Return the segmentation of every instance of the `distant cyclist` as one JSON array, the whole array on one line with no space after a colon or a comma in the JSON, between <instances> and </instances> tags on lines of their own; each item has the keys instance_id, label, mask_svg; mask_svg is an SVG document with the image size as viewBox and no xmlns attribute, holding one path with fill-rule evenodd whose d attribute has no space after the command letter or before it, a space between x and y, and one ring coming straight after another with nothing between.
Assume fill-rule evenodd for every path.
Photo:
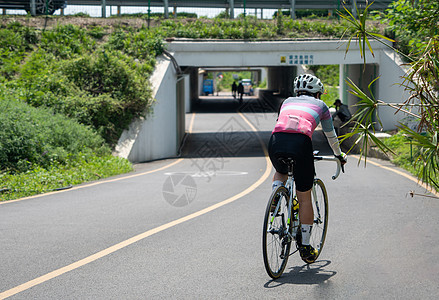
<instances>
[{"instance_id":1,"label":"distant cyclist","mask_svg":"<svg viewBox=\"0 0 439 300\"><path fill-rule=\"evenodd\" d=\"M323 83L316 77L309 74L303 74L294 79L294 91L297 96L288 98L283 102L279 112L278 119L268 145L269 156L276 171L273 180L273 190L284 183L287 178L288 166L277 159L283 157L290 157L295 159L294 176L299 204L299 216L301 224L301 244L299 251L302 259L307 263L314 263L318 253L310 244L310 238L313 222L313 209L311 201L311 191L315 174L312 141L312 134L320 122L335 156L344 164L346 163L346 155L340 149L337 136L335 132L330 112L326 104L320 98L324 91Z\"/></svg>"}]
</instances>

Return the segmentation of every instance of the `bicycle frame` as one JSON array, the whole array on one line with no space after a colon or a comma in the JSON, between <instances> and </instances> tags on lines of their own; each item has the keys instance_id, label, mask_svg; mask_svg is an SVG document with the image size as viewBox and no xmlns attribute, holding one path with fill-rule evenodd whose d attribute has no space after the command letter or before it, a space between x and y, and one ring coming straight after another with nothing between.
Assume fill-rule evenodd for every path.
<instances>
[{"instance_id":1,"label":"bicycle frame","mask_svg":"<svg viewBox=\"0 0 439 300\"><path fill-rule=\"evenodd\" d=\"M298 200L295 191L295 179L293 173L294 163L292 158L284 158L282 161L288 165L288 177L285 184L275 189L272 193L265 212L263 231L263 256L265 268L269 276L275 279L281 276L288 262L288 257L299 251L302 242ZM328 216L328 198L324 182L315 176L311 192L312 194L312 203L314 211L314 227L310 237L310 245L318 251L315 260L320 254L324 244L326 236ZM335 179L340 175L341 164L338 158L334 157L315 156L315 160L335 161L337 164L336 174L331 177ZM296 250L291 249L291 242L295 242Z\"/></svg>"},{"instance_id":2,"label":"bicycle frame","mask_svg":"<svg viewBox=\"0 0 439 300\"><path fill-rule=\"evenodd\" d=\"M293 192L294 188L293 165L289 165L288 174L288 178L284 185L287 190L289 194L288 205L287 204L288 212L287 225L285 230L288 236L295 239L296 232L289 233L289 229L291 225L291 221L293 212L292 202L294 198ZM335 161L337 164L337 168L335 174L331 177L334 181L340 174L342 168L340 160L335 157L321 156L314 155L314 160L321 161ZM313 195L313 199L316 199L316 191L313 185L312 191ZM274 212L278 211L281 204L279 200L276 207ZM273 214L270 223L270 230L276 214ZM319 208L320 207L316 206L318 215L320 220L320 213Z\"/></svg>"},{"instance_id":3,"label":"bicycle frame","mask_svg":"<svg viewBox=\"0 0 439 300\"><path fill-rule=\"evenodd\" d=\"M296 233L294 231L293 235L289 233L289 229L291 225L291 220L293 211L292 206L292 201L294 197L293 193L294 187L293 166L289 166L288 174L288 178L284 185L288 192L289 196L287 207L288 207L288 214L286 227L285 229L286 233L290 239L294 238ZM276 214L274 213L271 219L270 224L269 230L270 230ZM281 201L279 201L276 207L274 212L278 212L279 208L281 204Z\"/></svg>"}]
</instances>

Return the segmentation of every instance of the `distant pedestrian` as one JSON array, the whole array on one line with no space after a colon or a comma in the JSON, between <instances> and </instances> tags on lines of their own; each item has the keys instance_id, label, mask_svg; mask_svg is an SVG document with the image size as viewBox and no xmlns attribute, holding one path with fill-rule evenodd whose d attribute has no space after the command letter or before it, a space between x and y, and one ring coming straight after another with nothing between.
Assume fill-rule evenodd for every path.
<instances>
[{"instance_id":1,"label":"distant pedestrian","mask_svg":"<svg viewBox=\"0 0 439 300\"><path fill-rule=\"evenodd\" d=\"M336 117L340 118L341 122L346 123L344 122L348 122L351 118L352 117L350 112L348 106L342 103L340 99L336 99L335 103L334 101L334 105L336 108L336 112L332 114L333 119Z\"/></svg>"},{"instance_id":2,"label":"distant pedestrian","mask_svg":"<svg viewBox=\"0 0 439 300\"><path fill-rule=\"evenodd\" d=\"M237 87L235 80L232 85L232 94L235 99L236 99Z\"/></svg>"},{"instance_id":3,"label":"distant pedestrian","mask_svg":"<svg viewBox=\"0 0 439 300\"><path fill-rule=\"evenodd\" d=\"M339 129L345 124L351 120L352 116L347 105L343 104L340 99L336 99L334 103L336 110L332 115L332 117L336 131L337 134L339 134Z\"/></svg>"},{"instance_id":4,"label":"distant pedestrian","mask_svg":"<svg viewBox=\"0 0 439 300\"><path fill-rule=\"evenodd\" d=\"M237 89L239 96L239 101L242 102L243 98L244 88L242 84L242 82L239 82L238 88Z\"/></svg>"}]
</instances>

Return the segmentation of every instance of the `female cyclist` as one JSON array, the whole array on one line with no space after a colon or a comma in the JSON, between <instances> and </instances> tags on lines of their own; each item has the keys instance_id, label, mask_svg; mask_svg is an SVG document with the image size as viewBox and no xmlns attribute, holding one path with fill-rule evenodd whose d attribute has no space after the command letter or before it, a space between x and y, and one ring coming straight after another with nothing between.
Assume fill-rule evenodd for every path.
<instances>
[{"instance_id":1,"label":"female cyclist","mask_svg":"<svg viewBox=\"0 0 439 300\"><path fill-rule=\"evenodd\" d=\"M312 136L315 129L320 123L335 156L341 161L343 166L346 162L346 155L341 152L337 136L334 129L331 115L327 106L320 98L324 91L323 83L316 77L309 74L303 74L294 79L294 90L296 97L287 98L281 105L277 121L269 142L268 149L271 161L276 171L273 178L273 190L286 182L288 167L278 159L284 157L294 158L295 164L293 171L296 185L296 190L299 203L299 215L301 226L302 239L299 251L302 259L307 263L313 263L318 255L317 250L312 247L309 242L313 221L313 209L311 199L311 191L315 174L312 141Z\"/></svg>"}]
</instances>

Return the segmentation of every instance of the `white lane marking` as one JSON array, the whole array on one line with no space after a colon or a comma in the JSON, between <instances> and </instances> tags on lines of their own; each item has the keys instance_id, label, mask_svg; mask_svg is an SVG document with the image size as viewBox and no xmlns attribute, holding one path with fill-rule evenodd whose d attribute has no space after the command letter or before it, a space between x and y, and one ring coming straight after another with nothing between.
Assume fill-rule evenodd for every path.
<instances>
[{"instance_id":1,"label":"white lane marking","mask_svg":"<svg viewBox=\"0 0 439 300\"><path fill-rule=\"evenodd\" d=\"M192 177L205 177L224 176L238 176L247 175L248 173L249 172L229 171L209 171L203 172L199 171L201 172L168 172L164 173L164 175L169 176L180 174L188 175Z\"/></svg>"}]
</instances>

